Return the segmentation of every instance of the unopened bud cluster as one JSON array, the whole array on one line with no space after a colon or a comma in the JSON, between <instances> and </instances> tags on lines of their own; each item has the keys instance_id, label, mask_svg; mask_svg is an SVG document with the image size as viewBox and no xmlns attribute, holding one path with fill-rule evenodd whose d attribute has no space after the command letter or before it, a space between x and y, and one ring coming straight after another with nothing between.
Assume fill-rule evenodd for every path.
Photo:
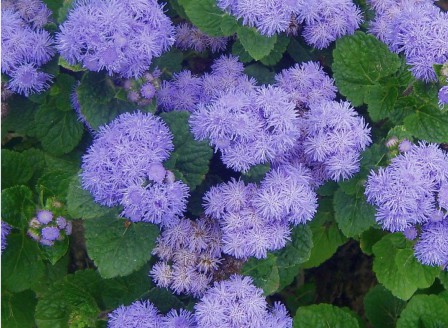
<instances>
[{"instance_id":1,"label":"unopened bud cluster","mask_svg":"<svg viewBox=\"0 0 448 328\"><path fill-rule=\"evenodd\" d=\"M41 244L45 246L53 246L57 241L61 241L72 233L72 222L61 216L55 216L54 213L48 210L38 210L36 217L32 218L29 223L29 227L27 233L31 238L37 241Z\"/></svg>"}]
</instances>

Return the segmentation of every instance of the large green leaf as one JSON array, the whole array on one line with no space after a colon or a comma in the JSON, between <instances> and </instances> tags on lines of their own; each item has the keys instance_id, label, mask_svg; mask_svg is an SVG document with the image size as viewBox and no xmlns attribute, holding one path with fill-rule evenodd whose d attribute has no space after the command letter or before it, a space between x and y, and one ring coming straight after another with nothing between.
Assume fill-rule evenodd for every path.
<instances>
[{"instance_id":1,"label":"large green leaf","mask_svg":"<svg viewBox=\"0 0 448 328\"><path fill-rule=\"evenodd\" d=\"M414 251L412 247L412 242L407 240L401 233L385 235L382 239L373 246L374 259L373 268L379 282L381 283L397 297L404 300L408 300L414 293L417 289L430 287L439 274L440 269L436 267L426 266L418 262L414 255Z\"/></svg>"},{"instance_id":2,"label":"large green leaf","mask_svg":"<svg viewBox=\"0 0 448 328\"><path fill-rule=\"evenodd\" d=\"M78 327L95 327L100 310L98 304L98 302L102 288L102 281L97 272L90 270L84 270L67 276L53 284L39 300L36 309L35 319L39 328L55 328Z\"/></svg>"},{"instance_id":3,"label":"large green leaf","mask_svg":"<svg viewBox=\"0 0 448 328\"><path fill-rule=\"evenodd\" d=\"M396 322L401 312L406 305L406 302L395 297L385 288L380 284L369 290L364 299L364 305L367 318L374 328L396 328Z\"/></svg>"},{"instance_id":4,"label":"large green leaf","mask_svg":"<svg viewBox=\"0 0 448 328\"><path fill-rule=\"evenodd\" d=\"M59 200L65 202L67 196L67 192L69 184L73 176L72 172L63 170L56 170L45 173L38 181L37 184L37 190L40 194L41 192L47 197L55 197Z\"/></svg>"},{"instance_id":5,"label":"large green leaf","mask_svg":"<svg viewBox=\"0 0 448 328\"><path fill-rule=\"evenodd\" d=\"M15 95L6 102L2 104L3 108L2 111L5 111L5 117L2 117L1 122L2 132L2 140L7 132L12 132L27 136L34 137L36 133L35 118L35 114L37 105L26 98Z\"/></svg>"},{"instance_id":6,"label":"large green leaf","mask_svg":"<svg viewBox=\"0 0 448 328\"><path fill-rule=\"evenodd\" d=\"M272 294L278 290L280 284L279 269L277 265L277 257L269 252L266 259L260 259L250 258L244 265L241 272L244 275L248 275L252 277L255 285L263 290L265 295L268 295Z\"/></svg>"},{"instance_id":7,"label":"large green leaf","mask_svg":"<svg viewBox=\"0 0 448 328\"><path fill-rule=\"evenodd\" d=\"M277 259L277 264L280 269L294 267L298 264L304 263L310 258L311 250L313 247L312 232L308 225L297 225L293 230L291 234L291 239L284 248L276 253Z\"/></svg>"},{"instance_id":8,"label":"large green leaf","mask_svg":"<svg viewBox=\"0 0 448 328\"><path fill-rule=\"evenodd\" d=\"M6 292L2 292L1 311L1 326L4 328L31 328L35 327L34 316L34 312L37 302L35 294L30 290L26 290L17 294Z\"/></svg>"},{"instance_id":9,"label":"large green leaf","mask_svg":"<svg viewBox=\"0 0 448 328\"><path fill-rule=\"evenodd\" d=\"M209 169L209 163L213 153L211 148L206 141L195 141L190 131L188 123L189 113L185 111L172 111L174 112L160 114L173 134L174 151L171 155L169 160L165 164L166 168L173 171L177 178L181 179L190 187L190 191L192 191L205 180L205 176Z\"/></svg>"},{"instance_id":10,"label":"large green leaf","mask_svg":"<svg viewBox=\"0 0 448 328\"><path fill-rule=\"evenodd\" d=\"M35 119L36 123L36 133L41 143L44 150L52 154L59 155L65 154L70 152L78 145L81 140L83 132L83 125L78 120L74 112L72 111L64 111L58 110L52 106L47 104L41 105L36 113Z\"/></svg>"},{"instance_id":11,"label":"large green leaf","mask_svg":"<svg viewBox=\"0 0 448 328\"><path fill-rule=\"evenodd\" d=\"M259 60L268 56L274 49L274 47L277 41L277 36L267 37L260 34L255 28L251 28L243 26L238 26L238 37L245 50L256 60Z\"/></svg>"},{"instance_id":12,"label":"large green leaf","mask_svg":"<svg viewBox=\"0 0 448 328\"><path fill-rule=\"evenodd\" d=\"M2 268L2 287L14 292L20 292L30 288L37 280L41 278L44 273L44 264L42 261L39 248L36 242L24 234L22 233L12 233L8 238L8 246L1 256Z\"/></svg>"},{"instance_id":13,"label":"large green leaf","mask_svg":"<svg viewBox=\"0 0 448 328\"><path fill-rule=\"evenodd\" d=\"M409 302L406 307L402 312L397 324L396 328L418 328L422 327L427 328L437 328L448 327L448 303L442 298L436 295L415 295Z\"/></svg>"},{"instance_id":14,"label":"large green leaf","mask_svg":"<svg viewBox=\"0 0 448 328\"><path fill-rule=\"evenodd\" d=\"M109 216L84 221L87 251L90 257L95 263L101 276L105 278L111 278L119 276L125 276L141 268L151 257L151 252L155 244L155 241L159 233L159 228L155 225L143 222L139 223L131 223L123 219Z\"/></svg>"},{"instance_id":15,"label":"large green leaf","mask_svg":"<svg viewBox=\"0 0 448 328\"><path fill-rule=\"evenodd\" d=\"M299 307L294 319L293 327L296 328L311 327L316 328L358 328L359 326L357 319L350 311L339 308L329 304L322 304Z\"/></svg>"},{"instance_id":16,"label":"large green leaf","mask_svg":"<svg viewBox=\"0 0 448 328\"><path fill-rule=\"evenodd\" d=\"M1 199L2 203L1 210L2 219L14 227L21 228L27 228L29 221L35 214L35 205L33 201L33 194L31 190L27 187L22 185L9 188L2 191Z\"/></svg>"},{"instance_id":17,"label":"large green leaf","mask_svg":"<svg viewBox=\"0 0 448 328\"><path fill-rule=\"evenodd\" d=\"M1 149L1 173L2 179L1 181L2 189L10 187L16 185L26 184L33 177L34 171L33 163L20 153L6 149Z\"/></svg>"},{"instance_id":18,"label":"large green leaf","mask_svg":"<svg viewBox=\"0 0 448 328\"><path fill-rule=\"evenodd\" d=\"M335 192L334 199L335 219L344 235L348 237L355 237L367 230L375 224L375 209L367 203L363 193L358 193L354 195L347 195L341 188Z\"/></svg>"}]
</instances>

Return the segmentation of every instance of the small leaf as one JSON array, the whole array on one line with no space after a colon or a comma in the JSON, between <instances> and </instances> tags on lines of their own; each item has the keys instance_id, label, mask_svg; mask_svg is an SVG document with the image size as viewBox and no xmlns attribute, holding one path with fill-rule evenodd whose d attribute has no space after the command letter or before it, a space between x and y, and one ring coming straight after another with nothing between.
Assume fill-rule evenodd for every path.
<instances>
[{"instance_id":1,"label":"small leaf","mask_svg":"<svg viewBox=\"0 0 448 328\"><path fill-rule=\"evenodd\" d=\"M31 328L35 327L34 318L34 312L37 302L36 297L33 291L29 290L22 291L24 292L15 294L6 292L2 293L1 312L1 326L4 328Z\"/></svg>"},{"instance_id":2,"label":"small leaf","mask_svg":"<svg viewBox=\"0 0 448 328\"><path fill-rule=\"evenodd\" d=\"M155 244L155 241L159 233L159 228L155 225L143 222L127 225L128 221L120 218L105 216L105 217L84 221L87 251L90 257L95 263L99 272L103 278L111 278L119 276L125 276L141 268L151 257L151 252Z\"/></svg>"},{"instance_id":3,"label":"small leaf","mask_svg":"<svg viewBox=\"0 0 448 328\"><path fill-rule=\"evenodd\" d=\"M56 155L60 155L68 153L74 149L80 143L83 133L83 126L77 119L73 111L65 111L55 110L55 108L45 104L40 106L35 116L36 124L36 133L43 146L44 150Z\"/></svg>"},{"instance_id":4,"label":"small leaf","mask_svg":"<svg viewBox=\"0 0 448 328\"><path fill-rule=\"evenodd\" d=\"M114 214L118 215L118 210L115 208L111 208L99 205L94 200L89 191L85 190L81 187L80 178L78 174L72 178L69 184L67 194L67 209L70 216L74 218L90 219L104 216L108 215L112 217Z\"/></svg>"},{"instance_id":5,"label":"small leaf","mask_svg":"<svg viewBox=\"0 0 448 328\"><path fill-rule=\"evenodd\" d=\"M33 177L34 171L33 163L28 161L28 159L20 153L6 149L1 149L1 170L2 182L1 180L2 189L10 187L16 185L22 185L26 184Z\"/></svg>"},{"instance_id":6,"label":"small leaf","mask_svg":"<svg viewBox=\"0 0 448 328\"><path fill-rule=\"evenodd\" d=\"M255 28L251 28L243 26L238 26L238 37L245 50L256 60L259 60L269 55L274 48L274 46L277 41L277 36L275 35L271 37L262 36Z\"/></svg>"},{"instance_id":7,"label":"small leaf","mask_svg":"<svg viewBox=\"0 0 448 328\"><path fill-rule=\"evenodd\" d=\"M54 245L50 247L46 246L41 246L42 251L41 253L43 258L48 260L52 265L54 265L67 253L69 245L69 239L70 238L66 237L61 241L56 241Z\"/></svg>"},{"instance_id":8,"label":"small leaf","mask_svg":"<svg viewBox=\"0 0 448 328\"><path fill-rule=\"evenodd\" d=\"M24 186L15 186L10 188L9 188L2 191L1 201L2 201L1 211L2 219L12 226L18 228L27 228L29 221L35 214L35 205L33 201L33 193L28 187Z\"/></svg>"},{"instance_id":9,"label":"small leaf","mask_svg":"<svg viewBox=\"0 0 448 328\"><path fill-rule=\"evenodd\" d=\"M381 283L397 297L404 300L408 300L414 293L417 289L430 287L441 270L437 267L425 266L418 262L414 255L414 251L412 247L412 242L407 240L401 233L387 234L378 242L373 247L374 256L373 269L376 274L378 281Z\"/></svg>"},{"instance_id":10,"label":"small leaf","mask_svg":"<svg viewBox=\"0 0 448 328\"><path fill-rule=\"evenodd\" d=\"M2 266L2 286L7 289L13 292L20 292L30 288L33 284L44 275L44 265L41 258L40 251L36 242L32 240L24 234L11 234L8 238L8 246L1 256Z\"/></svg>"},{"instance_id":11,"label":"small leaf","mask_svg":"<svg viewBox=\"0 0 448 328\"><path fill-rule=\"evenodd\" d=\"M291 39L283 35L279 35L277 38L277 42L275 43L274 48L268 55L260 59L260 60L264 65L269 66L273 66L277 64L282 58L284 53L286 50L289 44L290 40Z\"/></svg>"},{"instance_id":12,"label":"small leaf","mask_svg":"<svg viewBox=\"0 0 448 328\"><path fill-rule=\"evenodd\" d=\"M279 287L280 283L279 270L276 264L277 258L273 254L269 253L267 259L260 259L250 258L244 265L241 272L244 275L248 275L252 277L256 286L264 290L264 295L270 295L277 291Z\"/></svg>"},{"instance_id":13,"label":"small leaf","mask_svg":"<svg viewBox=\"0 0 448 328\"><path fill-rule=\"evenodd\" d=\"M335 219L344 235L348 237L355 237L367 230L375 224L375 210L371 205L367 203L363 193L358 193L354 195L348 195L341 189L339 189L334 196Z\"/></svg>"},{"instance_id":14,"label":"small leaf","mask_svg":"<svg viewBox=\"0 0 448 328\"><path fill-rule=\"evenodd\" d=\"M367 318L374 328L392 328L396 327L396 322L401 312L406 305L406 302L395 297L385 288L380 284L369 290L364 299L364 305Z\"/></svg>"},{"instance_id":15,"label":"small leaf","mask_svg":"<svg viewBox=\"0 0 448 328\"><path fill-rule=\"evenodd\" d=\"M206 141L195 141L190 131L188 123L189 113L185 111L175 111L167 113L163 113L160 115L167 124L174 137L173 141L175 149L171 156L170 160L165 163L165 167L169 170L173 170L175 174L178 173L178 178L182 178L186 184L190 187L190 191L192 191L205 180L205 176L209 169L209 164L213 151Z\"/></svg>"},{"instance_id":16,"label":"small leaf","mask_svg":"<svg viewBox=\"0 0 448 328\"><path fill-rule=\"evenodd\" d=\"M397 328L418 328L422 327L429 328L439 328L448 326L448 303L442 298L436 295L415 295L409 302L406 307L401 313L400 317L397 322Z\"/></svg>"},{"instance_id":17,"label":"small leaf","mask_svg":"<svg viewBox=\"0 0 448 328\"><path fill-rule=\"evenodd\" d=\"M304 306L299 308L294 318L293 327L296 328L311 327L322 328L326 327L337 328L358 328L359 326L357 319L350 311L328 304L321 303L317 305Z\"/></svg>"}]
</instances>

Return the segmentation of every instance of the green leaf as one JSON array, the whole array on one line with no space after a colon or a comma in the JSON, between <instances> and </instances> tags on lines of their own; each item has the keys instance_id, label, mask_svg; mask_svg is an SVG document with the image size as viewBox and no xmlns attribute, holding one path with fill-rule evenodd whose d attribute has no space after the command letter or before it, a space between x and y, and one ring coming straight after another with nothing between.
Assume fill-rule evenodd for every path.
<instances>
[{"instance_id":1,"label":"green leaf","mask_svg":"<svg viewBox=\"0 0 448 328\"><path fill-rule=\"evenodd\" d=\"M291 284L301 271L301 266L302 265L298 264L296 265L291 267L283 268L279 268L279 280L280 278L278 290L279 292Z\"/></svg>"},{"instance_id":2,"label":"green leaf","mask_svg":"<svg viewBox=\"0 0 448 328\"><path fill-rule=\"evenodd\" d=\"M33 163L28 161L27 158L20 153L6 149L1 149L1 170L2 182L1 180L2 189L10 187L16 185L26 184L32 177L34 173Z\"/></svg>"},{"instance_id":3,"label":"green leaf","mask_svg":"<svg viewBox=\"0 0 448 328\"><path fill-rule=\"evenodd\" d=\"M294 227L291 234L291 241L288 242L285 247L276 253L277 259L277 264L280 269L285 268L293 267L299 264L306 262L310 258L311 250L313 247L312 234L311 230L308 225L299 225Z\"/></svg>"},{"instance_id":4,"label":"green leaf","mask_svg":"<svg viewBox=\"0 0 448 328\"><path fill-rule=\"evenodd\" d=\"M243 63L248 63L252 61L253 59L251 55L246 51L240 41L238 39L233 43L232 48L232 53L233 55L238 57L239 61Z\"/></svg>"},{"instance_id":5,"label":"green leaf","mask_svg":"<svg viewBox=\"0 0 448 328\"><path fill-rule=\"evenodd\" d=\"M2 293L1 312L1 326L4 328L31 328L35 327L34 318L34 312L37 302L36 297L33 291L29 290L24 291L16 294L4 292Z\"/></svg>"},{"instance_id":6,"label":"green leaf","mask_svg":"<svg viewBox=\"0 0 448 328\"><path fill-rule=\"evenodd\" d=\"M258 165L252 166L247 172L242 174L241 179L246 183L257 183L261 182L264 178L266 174L270 169L270 165L268 164L260 164Z\"/></svg>"},{"instance_id":7,"label":"green leaf","mask_svg":"<svg viewBox=\"0 0 448 328\"><path fill-rule=\"evenodd\" d=\"M2 286L7 289L13 292L20 292L30 288L34 282L41 278L44 273L44 265L41 258L40 251L36 242L32 240L24 234L10 234L8 238L8 246L1 256L2 266Z\"/></svg>"},{"instance_id":8,"label":"green leaf","mask_svg":"<svg viewBox=\"0 0 448 328\"><path fill-rule=\"evenodd\" d=\"M236 26L236 19L227 14L217 7L215 0L181 0L180 2L184 7L187 15L191 22L203 32L210 36L227 36L236 32L233 30Z\"/></svg>"},{"instance_id":9,"label":"green leaf","mask_svg":"<svg viewBox=\"0 0 448 328\"><path fill-rule=\"evenodd\" d=\"M367 203L363 193L358 193L354 195L347 195L341 188L335 193L333 202L335 211L335 219L344 235L348 237L355 237L367 230L375 224L375 209Z\"/></svg>"},{"instance_id":10,"label":"green leaf","mask_svg":"<svg viewBox=\"0 0 448 328\"><path fill-rule=\"evenodd\" d=\"M374 254L372 249L374 244L376 244L381 238L387 234L387 232L383 230L375 228L370 228L370 229L362 233L359 240L359 244L361 249L364 253L365 254L370 256Z\"/></svg>"},{"instance_id":11,"label":"green leaf","mask_svg":"<svg viewBox=\"0 0 448 328\"><path fill-rule=\"evenodd\" d=\"M273 254L269 253L266 259L260 259L250 258L244 265L241 271L242 275L247 275L252 277L256 286L264 290L264 295L268 295L272 294L278 290L280 283L279 270L276 264L277 258Z\"/></svg>"},{"instance_id":12,"label":"green leaf","mask_svg":"<svg viewBox=\"0 0 448 328\"><path fill-rule=\"evenodd\" d=\"M336 41L336 47L333 53L334 61L332 67L336 85L341 93L357 107L364 103L369 104L369 113L373 119L377 119L384 118L386 113L393 110L393 106L395 102L397 93L393 86L382 87L383 81L397 72L401 66L401 62L398 56L390 52L386 45L372 36L359 31L353 35L344 37Z\"/></svg>"},{"instance_id":13,"label":"green leaf","mask_svg":"<svg viewBox=\"0 0 448 328\"><path fill-rule=\"evenodd\" d=\"M159 68L165 74L161 77L171 78L172 74L178 72L182 70L183 53L176 48L172 48L170 51L163 54L161 56L154 59L151 65L151 69Z\"/></svg>"},{"instance_id":14,"label":"green leaf","mask_svg":"<svg viewBox=\"0 0 448 328\"><path fill-rule=\"evenodd\" d=\"M190 187L190 191L192 191L205 180L205 176L209 169L209 164L213 151L206 141L199 142L195 140L189 129L188 118L189 120L189 113L185 111L172 111L174 112L164 113L160 115L167 124L174 137L173 141L175 149L170 158L165 164L166 169L173 171L180 178Z\"/></svg>"},{"instance_id":15,"label":"green leaf","mask_svg":"<svg viewBox=\"0 0 448 328\"><path fill-rule=\"evenodd\" d=\"M26 98L15 95L2 105L7 107L7 112L6 117L2 117L1 121L2 131L2 140L7 132L14 132L23 135L27 136L34 137L36 133L35 120L35 114L37 105Z\"/></svg>"},{"instance_id":16,"label":"green leaf","mask_svg":"<svg viewBox=\"0 0 448 328\"><path fill-rule=\"evenodd\" d=\"M35 314L36 322L39 328L54 328L77 327L95 327L100 310L98 306L98 301L100 293L102 289L102 281L97 272L89 270L79 271L74 274L67 275L62 280L55 282L39 300L37 305Z\"/></svg>"},{"instance_id":17,"label":"green leaf","mask_svg":"<svg viewBox=\"0 0 448 328\"><path fill-rule=\"evenodd\" d=\"M101 74L89 72L84 74L80 84L77 88L76 91L81 113L92 128L96 130L102 125L109 123L115 118L122 113L136 110L135 106L126 101L123 101L115 97L120 92L120 88L116 87L111 78L104 74Z\"/></svg>"},{"instance_id":18,"label":"green leaf","mask_svg":"<svg viewBox=\"0 0 448 328\"><path fill-rule=\"evenodd\" d=\"M364 305L366 316L374 328L392 328L396 327L396 322L401 312L406 305L406 302L395 297L380 284L369 290L364 299Z\"/></svg>"},{"instance_id":19,"label":"green leaf","mask_svg":"<svg viewBox=\"0 0 448 328\"><path fill-rule=\"evenodd\" d=\"M60 155L68 153L74 149L80 143L83 133L83 125L78 121L74 111L63 111L57 110L53 107L45 104L40 106L35 116L36 124L36 132L37 136L41 142L44 150L56 155Z\"/></svg>"},{"instance_id":20,"label":"green leaf","mask_svg":"<svg viewBox=\"0 0 448 328\"><path fill-rule=\"evenodd\" d=\"M425 266L418 262L414 255L414 252L411 241L406 240L404 236L400 233L385 235L382 239L373 246L374 260L373 265L373 269L376 274L378 281L381 283L397 297L404 300L408 300L414 293L417 289L430 287L441 270L436 267Z\"/></svg>"},{"instance_id":21,"label":"green leaf","mask_svg":"<svg viewBox=\"0 0 448 328\"><path fill-rule=\"evenodd\" d=\"M27 228L29 220L35 215L35 205L33 201L33 193L28 187L24 186L16 186L3 190L1 198L2 202L1 211L2 219L12 226L18 228Z\"/></svg>"},{"instance_id":22,"label":"green leaf","mask_svg":"<svg viewBox=\"0 0 448 328\"><path fill-rule=\"evenodd\" d=\"M71 180L73 176L72 172L68 171L56 170L55 171L51 171L45 174L38 180L37 187L38 192L43 192L46 197L57 197L58 200L65 201L67 196L67 191Z\"/></svg>"},{"instance_id":23,"label":"green leaf","mask_svg":"<svg viewBox=\"0 0 448 328\"><path fill-rule=\"evenodd\" d=\"M80 72L88 70L81 65L82 64L70 65L63 57L59 57L58 61L58 65L59 65L64 68L73 72Z\"/></svg>"},{"instance_id":24,"label":"green leaf","mask_svg":"<svg viewBox=\"0 0 448 328\"><path fill-rule=\"evenodd\" d=\"M288 54L293 58L295 62L299 63L314 60L310 53L312 49L312 48L307 45L303 45L298 41L296 39L292 38L287 49Z\"/></svg>"},{"instance_id":25,"label":"green leaf","mask_svg":"<svg viewBox=\"0 0 448 328\"><path fill-rule=\"evenodd\" d=\"M55 82L49 90L49 96L46 100L48 106L52 108L56 108L62 111L73 111L70 98L73 90L73 87L75 83L75 79L71 76L67 74L59 74Z\"/></svg>"},{"instance_id":26,"label":"green leaf","mask_svg":"<svg viewBox=\"0 0 448 328\"><path fill-rule=\"evenodd\" d=\"M132 223L127 226L128 220L106 216L105 217L84 221L87 251L90 257L95 263L99 272L103 278L111 278L119 276L125 276L141 268L151 257L151 252L155 244L155 241L159 233L159 228L155 225L143 222L137 223Z\"/></svg>"},{"instance_id":27,"label":"green leaf","mask_svg":"<svg viewBox=\"0 0 448 328\"><path fill-rule=\"evenodd\" d=\"M439 279L444 287L445 287L446 290L448 290L448 271L441 271L439 277Z\"/></svg>"},{"instance_id":28,"label":"green leaf","mask_svg":"<svg viewBox=\"0 0 448 328\"><path fill-rule=\"evenodd\" d=\"M275 35L271 37L262 36L255 28L251 28L243 26L238 26L238 37L245 50L256 60L259 60L269 55L274 48L274 46L277 41L277 36Z\"/></svg>"},{"instance_id":29,"label":"green leaf","mask_svg":"<svg viewBox=\"0 0 448 328\"><path fill-rule=\"evenodd\" d=\"M43 258L47 259L52 265L54 265L67 253L69 245L69 239L70 238L66 237L61 241L56 241L54 245L50 247L46 246L41 246Z\"/></svg>"},{"instance_id":30,"label":"green leaf","mask_svg":"<svg viewBox=\"0 0 448 328\"><path fill-rule=\"evenodd\" d=\"M68 188L67 195L67 209L70 216L74 218L91 219L108 215L112 217L119 214L117 208L111 208L99 205L94 200L89 191L85 190L81 187L80 178L78 174L71 178Z\"/></svg>"},{"instance_id":31,"label":"green leaf","mask_svg":"<svg viewBox=\"0 0 448 328\"><path fill-rule=\"evenodd\" d=\"M329 304L322 304L299 307L299 308L294 318L293 327L296 328L310 327L317 328L325 328L329 327L334 328L358 328L359 326L358 322L355 316L348 311Z\"/></svg>"},{"instance_id":32,"label":"green leaf","mask_svg":"<svg viewBox=\"0 0 448 328\"><path fill-rule=\"evenodd\" d=\"M279 35L277 38L277 42L275 43L274 48L268 55L260 59L260 60L264 65L269 66L273 66L275 65L282 59L283 55L287 48L291 39L284 35Z\"/></svg>"},{"instance_id":33,"label":"green leaf","mask_svg":"<svg viewBox=\"0 0 448 328\"><path fill-rule=\"evenodd\" d=\"M148 293L148 300L152 302L162 313L167 313L172 309L176 309L185 308L184 304L171 292L165 288L161 288L153 287Z\"/></svg>"},{"instance_id":34,"label":"green leaf","mask_svg":"<svg viewBox=\"0 0 448 328\"><path fill-rule=\"evenodd\" d=\"M249 76L255 78L259 85L264 84L270 84L274 83L274 81L275 73L264 66L258 63L254 63L245 67L244 72Z\"/></svg>"},{"instance_id":35,"label":"green leaf","mask_svg":"<svg viewBox=\"0 0 448 328\"><path fill-rule=\"evenodd\" d=\"M422 327L427 328L440 328L448 326L448 303L444 301L444 299L435 295L415 295L409 302L406 307L402 312L397 324L396 328L418 328Z\"/></svg>"},{"instance_id":36,"label":"green leaf","mask_svg":"<svg viewBox=\"0 0 448 328\"><path fill-rule=\"evenodd\" d=\"M430 142L441 143L448 143L448 111L442 111L438 105L438 90L436 85L426 85L422 82L417 82L413 87L413 93L407 97L401 98L396 106L406 112L411 112L411 114L404 118L404 125L407 131L408 131L416 138Z\"/></svg>"},{"instance_id":37,"label":"green leaf","mask_svg":"<svg viewBox=\"0 0 448 328\"><path fill-rule=\"evenodd\" d=\"M311 250L310 259L304 263L303 268L309 268L316 267L331 257L336 251L338 247L345 243L347 239L338 228L334 218L332 203L330 199L321 199L318 210L314 218L308 225L311 229L312 233L313 248Z\"/></svg>"}]
</instances>

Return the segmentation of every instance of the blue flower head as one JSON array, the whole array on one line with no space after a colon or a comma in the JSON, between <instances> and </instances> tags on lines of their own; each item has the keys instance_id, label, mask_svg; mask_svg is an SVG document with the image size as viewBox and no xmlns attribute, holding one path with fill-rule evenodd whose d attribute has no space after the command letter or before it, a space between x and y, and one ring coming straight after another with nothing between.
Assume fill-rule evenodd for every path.
<instances>
[{"instance_id":1,"label":"blue flower head","mask_svg":"<svg viewBox=\"0 0 448 328\"><path fill-rule=\"evenodd\" d=\"M148 301L136 301L128 306L122 305L110 313L108 315L108 328L150 328L161 327L161 319L162 317L159 313L157 309L153 304Z\"/></svg>"},{"instance_id":2,"label":"blue flower head","mask_svg":"<svg viewBox=\"0 0 448 328\"><path fill-rule=\"evenodd\" d=\"M11 226L9 226L6 222L2 221L1 222L1 249L2 253L3 251L7 246L7 237L9 234L11 230Z\"/></svg>"},{"instance_id":3,"label":"blue flower head","mask_svg":"<svg viewBox=\"0 0 448 328\"><path fill-rule=\"evenodd\" d=\"M428 223L423 226L421 235L415 246L415 255L420 262L424 264L436 266L444 266L446 269L448 262L448 220L446 219L440 222L432 222Z\"/></svg>"}]
</instances>

